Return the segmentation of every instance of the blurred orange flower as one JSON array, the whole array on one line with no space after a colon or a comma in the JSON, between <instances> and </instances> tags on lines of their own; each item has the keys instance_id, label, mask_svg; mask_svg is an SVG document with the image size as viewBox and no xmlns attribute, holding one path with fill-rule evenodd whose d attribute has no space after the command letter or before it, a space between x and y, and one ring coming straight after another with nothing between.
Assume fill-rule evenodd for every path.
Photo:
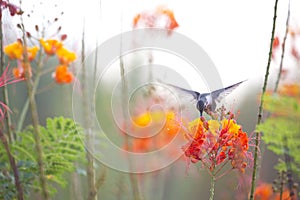
<instances>
[{"instance_id":1,"label":"blurred orange flower","mask_svg":"<svg viewBox=\"0 0 300 200\"><path fill-rule=\"evenodd\" d=\"M260 184L260 185L256 187L254 194L254 200L271 200L273 195L273 191L272 186L271 184L264 183Z\"/></svg>"},{"instance_id":2,"label":"blurred orange flower","mask_svg":"<svg viewBox=\"0 0 300 200\"><path fill-rule=\"evenodd\" d=\"M56 82L57 83L62 84L66 84L71 83L74 79L73 73L69 71L68 70L68 66L62 65L60 65L56 67L56 70L53 76Z\"/></svg>"},{"instance_id":3,"label":"blurred orange flower","mask_svg":"<svg viewBox=\"0 0 300 200\"><path fill-rule=\"evenodd\" d=\"M179 133L181 128L180 122L177 121L175 113L172 111L163 112L161 111L155 111L151 112L146 112L139 115L133 118L132 130L138 134L132 141L132 151L142 153L155 150L163 147L167 144L170 143L177 133ZM157 131L157 135L146 135L153 131Z\"/></svg>"},{"instance_id":4,"label":"blurred orange flower","mask_svg":"<svg viewBox=\"0 0 300 200\"><path fill-rule=\"evenodd\" d=\"M12 72L15 78L21 78L19 79L25 78L25 71L27 68L29 75L30 78L32 75L32 71L30 66L29 63L26 69L25 63L20 63L18 67L13 68L13 71Z\"/></svg>"},{"instance_id":5,"label":"blurred orange flower","mask_svg":"<svg viewBox=\"0 0 300 200\"><path fill-rule=\"evenodd\" d=\"M169 9L162 6L158 6L154 11L146 11L138 14L134 16L133 21L133 27L136 28L162 28L166 29L173 30L178 27L179 27L179 25L176 20L173 11Z\"/></svg>"},{"instance_id":6,"label":"blurred orange flower","mask_svg":"<svg viewBox=\"0 0 300 200\"><path fill-rule=\"evenodd\" d=\"M62 48L57 49L56 53L58 57L60 64L64 65L68 65L72 62L76 60L76 55L75 53L70 51L64 47L60 47Z\"/></svg>"},{"instance_id":7,"label":"blurred orange flower","mask_svg":"<svg viewBox=\"0 0 300 200\"><path fill-rule=\"evenodd\" d=\"M254 200L280 200L280 193L278 192L274 192L273 187L272 189L272 184L264 183L262 183L256 187L254 194ZM297 195L290 196L290 191L286 188L285 188L282 194L282 199L285 200L297 200Z\"/></svg>"},{"instance_id":8,"label":"blurred orange flower","mask_svg":"<svg viewBox=\"0 0 300 200\"><path fill-rule=\"evenodd\" d=\"M285 84L280 87L278 93L282 95L286 95L296 97L300 97L300 85L298 83L295 83L291 84Z\"/></svg>"},{"instance_id":9,"label":"blurred orange flower","mask_svg":"<svg viewBox=\"0 0 300 200\"><path fill-rule=\"evenodd\" d=\"M54 39L47 39L49 40L40 39L40 43L43 47L46 54L50 56L54 55L57 51L58 49L62 48L63 45L62 42L59 41Z\"/></svg>"}]
</instances>

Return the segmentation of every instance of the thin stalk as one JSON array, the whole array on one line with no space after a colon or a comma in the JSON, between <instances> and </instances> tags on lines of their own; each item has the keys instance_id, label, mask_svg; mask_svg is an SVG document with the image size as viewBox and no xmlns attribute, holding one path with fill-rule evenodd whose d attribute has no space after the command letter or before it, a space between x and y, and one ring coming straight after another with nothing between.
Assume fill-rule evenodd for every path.
<instances>
[{"instance_id":1,"label":"thin stalk","mask_svg":"<svg viewBox=\"0 0 300 200\"><path fill-rule=\"evenodd\" d=\"M88 190L89 190L87 199L90 200L96 200L97 198L97 193L95 185L95 171L94 167L93 148L93 143L90 122L91 122L90 117L91 114L89 105L89 101L87 83L87 76L86 67L84 62L85 56L85 27L83 24L82 41L81 61L82 65L82 79L83 109L84 123L84 127L86 131L85 137L88 148L86 152L87 166L87 172Z\"/></svg>"},{"instance_id":2,"label":"thin stalk","mask_svg":"<svg viewBox=\"0 0 300 200\"><path fill-rule=\"evenodd\" d=\"M279 176L280 178L280 192L279 190L280 194L280 198L278 199L282 200L283 196L283 192L284 182L284 171L281 171Z\"/></svg>"},{"instance_id":3,"label":"thin stalk","mask_svg":"<svg viewBox=\"0 0 300 200\"><path fill-rule=\"evenodd\" d=\"M286 167L287 186L290 192L290 197L292 197L296 194L295 193L293 189L293 184L294 186L293 180L293 176L292 163L292 159L290 155L290 151L288 145L288 141L287 137L284 137L283 140L284 156Z\"/></svg>"},{"instance_id":4,"label":"thin stalk","mask_svg":"<svg viewBox=\"0 0 300 200\"><path fill-rule=\"evenodd\" d=\"M216 180L215 175L212 175L211 178L210 191L210 195L209 200L213 200L214 199L215 189L215 184Z\"/></svg>"},{"instance_id":5,"label":"thin stalk","mask_svg":"<svg viewBox=\"0 0 300 200\"><path fill-rule=\"evenodd\" d=\"M126 80L125 76L125 72L124 63L122 57L120 57L120 68L122 83L122 91L123 91L121 96L122 100L122 102L127 102L128 96L128 89ZM129 174L133 193L133 199L136 200L140 200L141 198L140 194L139 189L137 178L135 174L132 173ZM131 144L130 139L127 134L127 126L126 122L125 122L123 127L125 132L125 141L126 147L130 152L131 148ZM123 106L123 117L125 121L127 119L126 110L127 106ZM131 172L132 166L132 161L129 156L128 160L129 164L129 171Z\"/></svg>"},{"instance_id":6,"label":"thin stalk","mask_svg":"<svg viewBox=\"0 0 300 200\"><path fill-rule=\"evenodd\" d=\"M7 139L1 129L0 130L0 137L3 145L5 149L9 159L9 162L13 172L15 181L15 186L17 190L17 196L18 200L23 200L24 198L23 188L21 182L19 178L19 172L17 167L16 164L14 157L13 157L11 152L10 149Z\"/></svg>"},{"instance_id":7,"label":"thin stalk","mask_svg":"<svg viewBox=\"0 0 300 200\"><path fill-rule=\"evenodd\" d=\"M267 65L266 70L263 87L262 88L262 93L261 97L260 102L258 113L257 125L259 125L260 124L262 119L262 115L264 100L264 96L266 91L268 80L270 67L272 55L272 50L275 32L276 22L277 14L277 10L278 0L275 0L274 11L273 20L273 24L272 29L270 46L269 51L268 61ZM256 181L256 176L258 165L258 158L259 142L261 133L260 132L256 132L255 141L255 145L254 160L251 184L250 197L249 199L252 200L254 199L254 193Z\"/></svg>"},{"instance_id":8,"label":"thin stalk","mask_svg":"<svg viewBox=\"0 0 300 200\"><path fill-rule=\"evenodd\" d=\"M39 83L40 79L43 74L42 72L42 68L44 64L43 59L43 55L41 51L39 51L37 63L37 70L35 76L35 78L33 84L33 92L35 96L36 94L36 93ZM29 106L29 100L28 98L23 106L18 122L16 131L19 132L21 131L23 126L24 122ZM42 37L44 37L44 29L42 32ZM41 44L39 44L40 49L42 48Z\"/></svg>"},{"instance_id":9,"label":"thin stalk","mask_svg":"<svg viewBox=\"0 0 300 200\"><path fill-rule=\"evenodd\" d=\"M123 9L122 8L121 10L121 19L120 17L121 25L121 31L120 50L120 72L122 84L122 92L121 96L122 102L128 102L128 88L127 81L125 77L125 70L124 63L122 55L123 41L122 35L123 23ZM139 189L139 185L138 183L137 176L133 173L129 173L131 185L132 186L133 198L134 200L138 200L142 199L141 196ZM128 119L127 112L128 105L126 103L126 105L122 107L123 118L125 122L123 127L125 132L125 142L126 148L127 148L129 152L131 148L131 143L130 139L127 134L127 129L128 129L126 120ZM128 161L129 167L129 171L132 172L132 161L129 155ZM121 9L123 6L124 5L121 5Z\"/></svg>"},{"instance_id":10,"label":"thin stalk","mask_svg":"<svg viewBox=\"0 0 300 200\"><path fill-rule=\"evenodd\" d=\"M35 146L37 154L37 159L39 171L39 177L42 190L42 193L45 200L49 200L50 199L47 187L47 181L45 173L44 165L43 160L43 152L40 135L39 122L39 118L37 109L37 105L35 99L35 93L33 89L33 84L32 80L30 76L30 64L28 58L27 49L26 34L24 28L22 17L21 18L22 23L23 39L23 44L24 48L23 50L24 64L23 62L24 67L26 82L28 92L29 104L31 112L32 123L33 127L33 133L35 142Z\"/></svg>"},{"instance_id":11,"label":"thin stalk","mask_svg":"<svg viewBox=\"0 0 300 200\"><path fill-rule=\"evenodd\" d=\"M2 12L0 18L0 66L0 75L2 75L5 70L4 57L3 48L4 44L3 43L3 37L2 16ZM5 116L5 122L6 130L8 135L9 141L13 141L13 133L11 128L12 126L10 114L8 111ZM9 102L7 86L5 85L2 87L3 103L9 107ZM3 11L1 9L0 12L1 12ZM6 80L6 77L4 77L5 78ZM3 81L6 82L5 80Z\"/></svg>"},{"instance_id":12,"label":"thin stalk","mask_svg":"<svg viewBox=\"0 0 300 200\"><path fill-rule=\"evenodd\" d=\"M94 65L94 70L93 83L93 87L92 87L94 91L95 91L97 83L97 77L98 59L98 48L99 42L97 37L96 42L95 58ZM95 182L95 187L97 192L99 189L103 184L105 180L106 176L106 166L103 165L102 171L99 175ZM99 0L99 22L101 22L102 16L102 7L101 0ZM93 114L93 118L96 118L96 112L92 112L96 110L94 102L93 104L92 102L91 106L92 114ZM94 122L92 125L94 129L95 125ZM91 139L94 140L94 137Z\"/></svg>"},{"instance_id":13,"label":"thin stalk","mask_svg":"<svg viewBox=\"0 0 300 200\"><path fill-rule=\"evenodd\" d=\"M277 78L275 85L274 92L277 92L279 83L281 78L282 71L283 65L284 56L285 52L286 41L289 29L290 10L290 0L289 0L288 7L288 12L286 22L286 26L285 33L282 45L282 50L280 63L279 70Z\"/></svg>"}]
</instances>

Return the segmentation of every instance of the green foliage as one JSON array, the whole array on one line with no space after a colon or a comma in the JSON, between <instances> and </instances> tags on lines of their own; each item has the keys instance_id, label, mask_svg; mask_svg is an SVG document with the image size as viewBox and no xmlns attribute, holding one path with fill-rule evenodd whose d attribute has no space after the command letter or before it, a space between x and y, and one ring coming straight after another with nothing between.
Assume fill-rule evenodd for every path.
<instances>
[{"instance_id":1,"label":"green foliage","mask_svg":"<svg viewBox=\"0 0 300 200\"><path fill-rule=\"evenodd\" d=\"M265 103L266 101L265 107L264 109L268 111L277 115L284 115L285 118L296 118L300 119L300 111L299 100L300 99L289 96L275 95L266 95L265 98Z\"/></svg>"},{"instance_id":2,"label":"green foliage","mask_svg":"<svg viewBox=\"0 0 300 200\"><path fill-rule=\"evenodd\" d=\"M300 156L299 152L300 144L300 118L299 99L295 97L287 96L275 96L268 95L266 98L266 104L265 109L273 114L261 124L257 128L257 130L262 132L262 140L267 144L267 148L279 156L283 156L288 147L288 154L291 158L292 163L291 164L294 173L300 177ZM275 168L280 171L286 171L287 166L283 158Z\"/></svg>"},{"instance_id":3,"label":"green foliage","mask_svg":"<svg viewBox=\"0 0 300 200\"><path fill-rule=\"evenodd\" d=\"M61 117L60 117L59 118L47 119L46 126L40 126L41 136L41 141L43 152L43 158L47 180L51 183L56 183L63 187L67 182L64 177L65 172L73 172L75 169L74 162L80 160L80 158L84 158L84 148L82 140L83 133L82 129L73 120ZM28 187L39 190L38 171L37 154L34 139L32 126L28 126L23 132L17 133L17 139L11 146L12 152L16 160L21 176L21 181ZM0 149L0 163L5 162L6 157ZM0 184L7 184L14 181L8 180L0 179ZM3 187L0 187L0 199L4 198L3 193ZM51 187L50 193L54 194L55 190L54 187ZM8 185L13 189L12 185ZM11 190L9 191L16 192Z\"/></svg>"}]
</instances>

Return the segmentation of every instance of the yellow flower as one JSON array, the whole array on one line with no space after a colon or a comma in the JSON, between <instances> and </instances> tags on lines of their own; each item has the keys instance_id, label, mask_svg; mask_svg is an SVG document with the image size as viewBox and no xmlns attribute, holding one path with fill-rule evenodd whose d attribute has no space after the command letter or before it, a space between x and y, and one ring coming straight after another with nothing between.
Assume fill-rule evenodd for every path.
<instances>
[{"instance_id":1,"label":"yellow flower","mask_svg":"<svg viewBox=\"0 0 300 200\"><path fill-rule=\"evenodd\" d=\"M36 57L38 50L39 52L39 47L37 46L33 46L35 47L29 48L27 49L28 57L29 62L30 61L34 60L35 56Z\"/></svg>"},{"instance_id":2,"label":"yellow flower","mask_svg":"<svg viewBox=\"0 0 300 200\"><path fill-rule=\"evenodd\" d=\"M16 41L18 42L15 42L4 47L4 53L11 59L22 59L23 55L23 50L22 43L20 41Z\"/></svg>"},{"instance_id":3,"label":"yellow flower","mask_svg":"<svg viewBox=\"0 0 300 200\"><path fill-rule=\"evenodd\" d=\"M14 59L23 60L23 49L24 49L22 44L18 39L18 41L8 45L4 48L4 52L10 59ZM35 46L33 47L27 47L28 60L30 61L34 60L39 49L39 47Z\"/></svg>"},{"instance_id":4,"label":"yellow flower","mask_svg":"<svg viewBox=\"0 0 300 200\"><path fill-rule=\"evenodd\" d=\"M138 116L133 119L134 123L138 125L139 126L143 127L148 126L151 121L151 116L149 112L146 112Z\"/></svg>"},{"instance_id":5,"label":"yellow flower","mask_svg":"<svg viewBox=\"0 0 300 200\"><path fill-rule=\"evenodd\" d=\"M229 133L235 135L233 136L237 136L240 129L241 129L240 125L236 124L234 120L230 119L224 119L222 122L222 129L227 129Z\"/></svg>"},{"instance_id":6,"label":"yellow flower","mask_svg":"<svg viewBox=\"0 0 300 200\"><path fill-rule=\"evenodd\" d=\"M46 54L50 56L54 55L57 51L59 49L63 47L63 46L62 42L59 41L54 39L50 39L45 41L46 40L40 39L40 43L43 47Z\"/></svg>"},{"instance_id":7,"label":"yellow flower","mask_svg":"<svg viewBox=\"0 0 300 200\"><path fill-rule=\"evenodd\" d=\"M219 131L220 125L219 121L215 120L210 120L208 121L209 127L209 129L211 132L212 133L215 135L217 134L217 131Z\"/></svg>"},{"instance_id":8,"label":"yellow flower","mask_svg":"<svg viewBox=\"0 0 300 200\"><path fill-rule=\"evenodd\" d=\"M76 55L75 53L70 51L64 47L60 47L62 48L57 49L56 54L58 56L59 62L63 65L68 65L76 59Z\"/></svg>"}]
</instances>

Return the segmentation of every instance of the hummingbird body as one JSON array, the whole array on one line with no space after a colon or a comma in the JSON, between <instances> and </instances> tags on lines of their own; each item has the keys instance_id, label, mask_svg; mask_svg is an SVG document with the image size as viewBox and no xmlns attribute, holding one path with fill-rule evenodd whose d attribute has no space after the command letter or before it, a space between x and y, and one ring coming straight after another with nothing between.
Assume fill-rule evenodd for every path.
<instances>
[{"instance_id":1,"label":"hummingbird body","mask_svg":"<svg viewBox=\"0 0 300 200\"><path fill-rule=\"evenodd\" d=\"M196 91L186 89L176 86L169 84L168 85L175 89L177 91L184 94L189 96L191 99L196 101L196 107L199 112L201 117L203 115L203 111L207 113L208 114L211 112L215 111L217 105L216 102L220 102L224 97L230 93L244 81L240 82L232 85L221 89L216 90L210 93L204 93L202 94Z\"/></svg>"}]
</instances>

